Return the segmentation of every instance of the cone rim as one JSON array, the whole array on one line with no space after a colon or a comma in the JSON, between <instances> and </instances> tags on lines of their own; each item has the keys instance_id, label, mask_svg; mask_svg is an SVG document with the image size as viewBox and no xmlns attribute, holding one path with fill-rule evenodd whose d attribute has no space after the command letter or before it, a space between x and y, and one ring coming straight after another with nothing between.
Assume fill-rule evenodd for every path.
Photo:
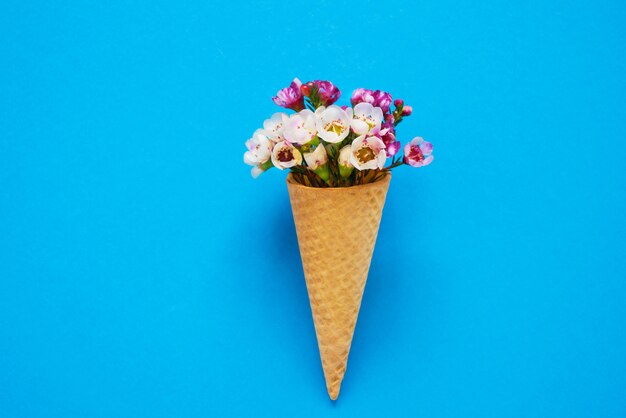
<instances>
[{"instance_id":1,"label":"cone rim","mask_svg":"<svg viewBox=\"0 0 626 418\"><path fill-rule=\"evenodd\" d=\"M310 189L329 192L335 190L353 190L359 188L375 187L383 183L389 183L393 174L389 171L387 171L384 176L380 179L373 182L364 184L348 186L344 187L319 187L307 186L300 183L295 180L292 173L289 173L286 179L286 183L291 187L296 187L304 189Z\"/></svg>"}]
</instances>

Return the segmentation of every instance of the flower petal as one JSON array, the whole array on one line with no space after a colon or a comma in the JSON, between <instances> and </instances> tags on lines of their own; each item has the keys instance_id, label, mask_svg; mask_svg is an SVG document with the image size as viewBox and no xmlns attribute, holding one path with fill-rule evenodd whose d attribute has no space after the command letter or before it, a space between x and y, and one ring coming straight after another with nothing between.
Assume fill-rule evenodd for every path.
<instances>
[{"instance_id":1,"label":"flower petal","mask_svg":"<svg viewBox=\"0 0 626 418\"><path fill-rule=\"evenodd\" d=\"M361 120L357 119L352 119L351 124L352 130L358 135L362 135L368 132L369 130L369 125L365 122Z\"/></svg>"},{"instance_id":2,"label":"flower petal","mask_svg":"<svg viewBox=\"0 0 626 418\"><path fill-rule=\"evenodd\" d=\"M261 167L256 166L251 169L251 176L256 179L257 178L265 171L260 168Z\"/></svg>"},{"instance_id":3,"label":"flower petal","mask_svg":"<svg viewBox=\"0 0 626 418\"><path fill-rule=\"evenodd\" d=\"M381 169L383 169L386 161L387 156L386 155L386 151L384 150L382 150L378 153L377 158L378 168Z\"/></svg>"},{"instance_id":4,"label":"flower petal","mask_svg":"<svg viewBox=\"0 0 626 418\"><path fill-rule=\"evenodd\" d=\"M432 143L428 142L423 140L419 146L422 151L424 155L429 155L432 153L433 149Z\"/></svg>"}]
</instances>

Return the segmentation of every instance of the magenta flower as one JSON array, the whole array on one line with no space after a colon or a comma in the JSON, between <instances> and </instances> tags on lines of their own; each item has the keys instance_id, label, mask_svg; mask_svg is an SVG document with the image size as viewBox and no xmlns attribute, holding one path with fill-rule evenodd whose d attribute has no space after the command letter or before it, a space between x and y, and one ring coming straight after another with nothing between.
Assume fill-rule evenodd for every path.
<instances>
[{"instance_id":1,"label":"magenta flower","mask_svg":"<svg viewBox=\"0 0 626 418\"><path fill-rule=\"evenodd\" d=\"M272 98L275 104L282 107L291 109L297 111L303 110L305 107L304 102L304 98L300 88L302 84L299 79L295 78L289 87L284 88L278 91L276 96Z\"/></svg>"},{"instance_id":2,"label":"magenta flower","mask_svg":"<svg viewBox=\"0 0 626 418\"><path fill-rule=\"evenodd\" d=\"M381 134L383 134L388 131L394 133L395 133L394 119L393 115L387 113L384 117L384 121L381 126Z\"/></svg>"},{"instance_id":3,"label":"magenta flower","mask_svg":"<svg viewBox=\"0 0 626 418\"><path fill-rule=\"evenodd\" d=\"M334 103L338 100L341 94L340 90L330 81L314 80L313 83L318 87L318 93L321 101L321 105L326 106L332 105Z\"/></svg>"},{"instance_id":4,"label":"magenta flower","mask_svg":"<svg viewBox=\"0 0 626 418\"><path fill-rule=\"evenodd\" d=\"M401 145L402 144L398 141L397 141L389 143L386 147L386 152L388 157L392 157L396 155L400 149Z\"/></svg>"},{"instance_id":5,"label":"magenta flower","mask_svg":"<svg viewBox=\"0 0 626 418\"><path fill-rule=\"evenodd\" d=\"M384 113L388 112L393 100L391 94L378 90L373 93L375 102L374 106L380 107Z\"/></svg>"},{"instance_id":6,"label":"magenta flower","mask_svg":"<svg viewBox=\"0 0 626 418\"><path fill-rule=\"evenodd\" d=\"M378 90L374 91L367 89L361 88L357 88L353 93L351 97L351 102L353 106L359 103L365 102L371 104L375 107L380 107L383 111L383 113L387 113L393 101L391 95L383 91Z\"/></svg>"},{"instance_id":7,"label":"magenta flower","mask_svg":"<svg viewBox=\"0 0 626 418\"><path fill-rule=\"evenodd\" d=\"M434 156L432 155L433 147L431 143L426 141L422 137L417 137L405 145L404 150L404 161L405 163L414 167L421 167L430 164L433 160Z\"/></svg>"},{"instance_id":8,"label":"magenta flower","mask_svg":"<svg viewBox=\"0 0 626 418\"><path fill-rule=\"evenodd\" d=\"M387 157L392 157L396 155L400 148L401 144L396 139L395 133L391 130L383 134L381 138L386 147L386 151ZM386 131L382 130L381 133Z\"/></svg>"},{"instance_id":9,"label":"magenta flower","mask_svg":"<svg viewBox=\"0 0 626 418\"><path fill-rule=\"evenodd\" d=\"M400 142L396 140L395 131L394 126L392 121L383 123L380 130L379 135L386 147L386 151L387 157L392 157L397 154L401 146Z\"/></svg>"}]
</instances>

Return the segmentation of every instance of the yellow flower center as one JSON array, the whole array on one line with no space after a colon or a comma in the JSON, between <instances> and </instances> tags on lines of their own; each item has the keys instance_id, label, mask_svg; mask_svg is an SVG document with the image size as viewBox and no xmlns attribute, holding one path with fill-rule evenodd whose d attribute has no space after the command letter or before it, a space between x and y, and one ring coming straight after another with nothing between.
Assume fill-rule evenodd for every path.
<instances>
[{"instance_id":1,"label":"yellow flower center","mask_svg":"<svg viewBox=\"0 0 626 418\"><path fill-rule=\"evenodd\" d=\"M367 147L362 147L364 148L359 149L356 153L357 158L359 159L361 163L366 163L372 160L376 157L374 152L371 148Z\"/></svg>"},{"instance_id":2,"label":"yellow flower center","mask_svg":"<svg viewBox=\"0 0 626 418\"><path fill-rule=\"evenodd\" d=\"M328 123L324 126L324 130L329 131L327 132L332 132L339 136L344 130L345 128L344 124L340 121L339 120L335 120Z\"/></svg>"},{"instance_id":3,"label":"yellow flower center","mask_svg":"<svg viewBox=\"0 0 626 418\"><path fill-rule=\"evenodd\" d=\"M368 129L371 130L376 124L373 118L369 116L365 115L360 115L356 118L364 122L368 125Z\"/></svg>"}]
</instances>

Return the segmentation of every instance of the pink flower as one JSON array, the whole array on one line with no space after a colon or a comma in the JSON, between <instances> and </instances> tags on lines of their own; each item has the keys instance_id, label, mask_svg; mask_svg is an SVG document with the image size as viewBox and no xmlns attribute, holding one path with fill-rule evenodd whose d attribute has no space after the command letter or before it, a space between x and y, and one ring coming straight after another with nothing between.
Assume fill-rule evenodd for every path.
<instances>
[{"instance_id":1,"label":"pink flower","mask_svg":"<svg viewBox=\"0 0 626 418\"><path fill-rule=\"evenodd\" d=\"M321 100L321 105L326 106L332 105L334 103L338 100L341 94L340 90L330 81L314 80L313 82L317 87L319 96Z\"/></svg>"},{"instance_id":2,"label":"pink flower","mask_svg":"<svg viewBox=\"0 0 626 418\"><path fill-rule=\"evenodd\" d=\"M433 147L431 143L426 141L422 137L417 137L405 145L404 150L404 161L405 163L414 167L420 167L428 165L432 162L434 157L432 155Z\"/></svg>"},{"instance_id":3,"label":"pink flower","mask_svg":"<svg viewBox=\"0 0 626 418\"><path fill-rule=\"evenodd\" d=\"M365 102L374 105L374 99L373 92L374 91L362 88L358 88L353 91L351 98L351 104L354 106L359 103Z\"/></svg>"},{"instance_id":4,"label":"pink flower","mask_svg":"<svg viewBox=\"0 0 626 418\"><path fill-rule=\"evenodd\" d=\"M297 111L299 111L305 108L304 101L300 87L303 86L299 79L295 78L289 87L284 88L278 91L276 96L272 98L275 104L282 107L291 109Z\"/></svg>"},{"instance_id":5,"label":"pink flower","mask_svg":"<svg viewBox=\"0 0 626 418\"><path fill-rule=\"evenodd\" d=\"M412 113L412 107L410 106L404 106L402 110L402 116L410 116Z\"/></svg>"},{"instance_id":6,"label":"pink flower","mask_svg":"<svg viewBox=\"0 0 626 418\"><path fill-rule=\"evenodd\" d=\"M351 97L351 102L353 106L359 103L365 102L371 104L375 107L379 107L383 110L383 114L388 112L392 102L392 97L389 93L382 91L378 90L374 91L367 89L361 88L357 88L353 93Z\"/></svg>"}]
</instances>

